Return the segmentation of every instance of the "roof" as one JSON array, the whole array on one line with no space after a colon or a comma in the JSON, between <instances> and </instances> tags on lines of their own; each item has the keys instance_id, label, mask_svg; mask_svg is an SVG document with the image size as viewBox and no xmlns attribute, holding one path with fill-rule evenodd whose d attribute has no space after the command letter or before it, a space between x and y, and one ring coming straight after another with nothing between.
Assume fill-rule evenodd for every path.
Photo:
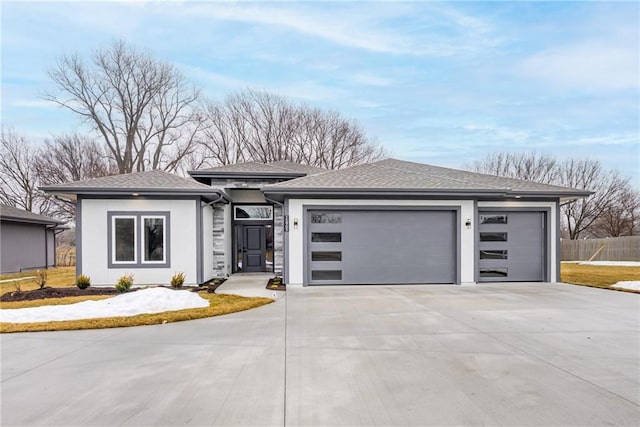
<instances>
[{"instance_id":1,"label":"roof","mask_svg":"<svg viewBox=\"0 0 640 427\"><path fill-rule=\"evenodd\" d=\"M194 180L158 170L115 175L41 187L41 190L51 193L70 195L84 195L97 194L104 195L113 194L120 195L124 194L137 195L199 195L211 198L221 197L228 199L220 190L198 182Z\"/></svg>"},{"instance_id":2,"label":"roof","mask_svg":"<svg viewBox=\"0 0 640 427\"><path fill-rule=\"evenodd\" d=\"M5 205L0 205L0 219L18 222L51 225L58 225L64 222L47 216L38 214L11 206Z\"/></svg>"},{"instance_id":3,"label":"roof","mask_svg":"<svg viewBox=\"0 0 640 427\"><path fill-rule=\"evenodd\" d=\"M268 163L254 162L248 162L226 165L187 172L193 177L215 177L222 178L229 177L266 178L294 178L325 172L328 170L312 166L301 164L289 161L280 161Z\"/></svg>"},{"instance_id":4,"label":"roof","mask_svg":"<svg viewBox=\"0 0 640 427\"><path fill-rule=\"evenodd\" d=\"M394 159L387 159L376 162L358 165L344 169L332 171L265 186L264 191L271 194L284 193L353 192L405 193L434 193L506 195L526 195L567 196L583 197L592 193L585 191L527 181L477 173Z\"/></svg>"}]
</instances>

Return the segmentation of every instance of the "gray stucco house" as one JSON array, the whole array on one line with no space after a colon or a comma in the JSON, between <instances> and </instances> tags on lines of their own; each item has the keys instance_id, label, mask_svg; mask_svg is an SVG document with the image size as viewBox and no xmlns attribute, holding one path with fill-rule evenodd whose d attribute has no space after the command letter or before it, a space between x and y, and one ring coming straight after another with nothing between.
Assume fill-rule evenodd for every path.
<instances>
[{"instance_id":1,"label":"gray stucco house","mask_svg":"<svg viewBox=\"0 0 640 427\"><path fill-rule=\"evenodd\" d=\"M56 258L56 232L61 229L62 222L53 218L37 214L10 206L0 205L0 273L11 273L50 267L55 266Z\"/></svg>"},{"instance_id":2,"label":"gray stucco house","mask_svg":"<svg viewBox=\"0 0 640 427\"><path fill-rule=\"evenodd\" d=\"M331 171L288 162L234 164L189 172L189 179L158 171L133 173L45 187L44 191L77 200L77 272L90 275L95 284L113 284L123 273L134 273L138 284L167 283L174 272L184 271L188 283L201 284L212 278L240 272L271 272L282 275L288 285L391 284L433 283L446 284L472 284L488 281L557 281L559 277L559 204L587 196L590 192L392 159Z\"/></svg>"}]
</instances>

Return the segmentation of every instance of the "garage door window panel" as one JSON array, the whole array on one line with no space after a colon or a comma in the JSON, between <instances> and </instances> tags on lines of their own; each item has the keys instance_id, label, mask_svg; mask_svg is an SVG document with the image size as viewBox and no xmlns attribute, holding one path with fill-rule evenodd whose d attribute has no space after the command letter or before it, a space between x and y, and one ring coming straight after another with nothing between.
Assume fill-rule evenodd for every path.
<instances>
[{"instance_id":1,"label":"garage door window panel","mask_svg":"<svg viewBox=\"0 0 640 427\"><path fill-rule=\"evenodd\" d=\"M311 241L314 243L338 243L342 242L342 233L338 232L312 232L311 235Z\"/></svg>"},{"instance_id":2,"label":"garage door window panel","mask_svg":"<svg viewBox=\"0 0 640 427\"><path fill-rule=\"evenodd\" d=\"M312 280L317 281L338 281L342 280L342 270L312 270L311 275Z\"/></svg>"},{"instance_id":3,"label":"garage door window panel","mask_svg":"<svg viewBox=\"0 0 640 427\"><path fill-rule=\"evenodd\" d=\"M507 242L508 240L508 233L506 232L481 232L480 235L480 241L483 242Z\"/></svg>"},{"instance_id":4,"label":"garage door window panel","mask_svg":"<svg viewBox=\"0 0 640 427\"><path fill-rule=\"evenodd\" d=\"M312 251L312 261L323 262L331 262L342 261L342 251Z\"/></svg>"},{"instance_id":5,"label":"garage door window panel","mask_svg":"<svg viewBox=\"0 0 640 427\"><path fill-rule=\"evenodd\" d=\"M485 278L504 278L508 277L508 269L506 268L492 268L490 269L481 269L480 272L480 277Z\"/></svg>"},{"instance_id":6,"label":"garage door window panel","mask_svg":"<svg viewBox=\"0 0 640 427\"><path fill-rule=\"evenodd\" d=\"M507 215L503 215L499 214L495 215L491 214L493 215L480 215L479 220L480 218L480 224L506 224L508 223L508 219Z\"/></svg>"},{"instance_id":7,"label":"garage door window panel","mask_svg":"<svg viewBox=\"0 0 640 427\"><path fill-rule=\"evenodd\" d=\"M312 213L310 219L312 224L342 224L342 214L336 213Z\"/></svg>"},{"instance_id":8,"label":"garage door window panel","mask_svg":"<svg viewBox=\"0 0 640 427\"><path fill-rule=\"evenodd\" d=\"M506 250L481 250L480 253L480 259L485 260L504 260L508 259L508 251Z\"/></svg>"}]
</instances>

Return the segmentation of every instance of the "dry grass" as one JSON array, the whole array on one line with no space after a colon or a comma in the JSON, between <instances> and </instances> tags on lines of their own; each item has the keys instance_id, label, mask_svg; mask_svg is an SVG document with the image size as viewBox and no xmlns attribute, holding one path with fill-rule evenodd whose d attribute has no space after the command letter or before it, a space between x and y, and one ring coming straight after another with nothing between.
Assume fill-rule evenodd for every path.
<instances>
[{"instance_id":1,"label":"dry grass","mask_svg":"<svg viewBox=\"0 0 640 427\"><path fill-rule=\"evenodd\" d=\"M610 286L620 281L640 281L640 267L605 266L593 265L582 265L575 263L562 263L561 268L561 282L617 290L620 290L616 288L610 288ZM640 293L640 292L629 290L629 292Z\"/></svg>"},{"instance_id":2,"label":"dry grass","mask_svg":"<svg viewBox=\"0 0 640 427\"><path fill-rule=\"evenodd\" d=\"M129 317L119 317L66 321L44 322L23 324L15 323L0 323L0 332L4 333L21 332L52 331L66 330L97 329L137 326L167 323L205 318L247 310L271 303L274 300L267 298L250 298L233 295L221 295L202 292L201 296L210 302L210 307L183 310L152 314L145 314Z\"/></svg>"},{"instance_id":3,"label":"dry grass","mask_svg":"<svg viewBox=\"0 0 640 427\"><path fill-rule=\"evenodd\" d=\"M47 281L46 286L57 287L70 287L75 286L75 267L58 267L47 269ZM12 292L16 290L16 283L18 283L22 291L37 289L38 287L35 279L27 279L16 281L4 282L0 283L0 295L1 295L7 292ZM35 271L30 271L12 274L0 275L0 281L14 279L27 278L25 277L37 276L37 272Z\"/></svg>"},{"instance_id":4,"label":"dry grass","mask_svg":"<svg viewBox=\"0 0 640 427\"><path fill-rule=\"evenodd\" d=\"M84 296L80 296L56 298L50 298L33 300L23 301L4 302L0 302L0 309L16 309L37 307L47 305L67 305L89 300L100 300L109 298L116 295L86 295Z\"/></svg>"}]
</instances>

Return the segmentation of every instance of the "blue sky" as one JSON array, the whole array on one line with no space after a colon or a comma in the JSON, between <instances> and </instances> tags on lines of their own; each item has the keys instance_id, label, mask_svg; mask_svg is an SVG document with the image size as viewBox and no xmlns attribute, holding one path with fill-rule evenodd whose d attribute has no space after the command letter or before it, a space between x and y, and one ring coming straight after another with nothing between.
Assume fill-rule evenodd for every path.
<instances>
[{"instance_id":1,"label":"blue sky","mask_svg":"<svg viewBox=\"0 0 640 427\"><path fill-rule=\"evenodd\" d=\"M250 87L269 90L315 106L336 110L355 120L395 157L458 168L493 151L536 151L562 158L575 157L596 159L632 178L639 187L640 137L639 6L637 2L373 2L165 2L1 2L2 93L2 123L39 141L58 133L84 129L75 116L41 100L42 92L54 89L45 72L61 54L75 52L87 56L92 49L121 38L177 66L212 99L221 99L231 92Z\"/></svg>"}]
</instances>

